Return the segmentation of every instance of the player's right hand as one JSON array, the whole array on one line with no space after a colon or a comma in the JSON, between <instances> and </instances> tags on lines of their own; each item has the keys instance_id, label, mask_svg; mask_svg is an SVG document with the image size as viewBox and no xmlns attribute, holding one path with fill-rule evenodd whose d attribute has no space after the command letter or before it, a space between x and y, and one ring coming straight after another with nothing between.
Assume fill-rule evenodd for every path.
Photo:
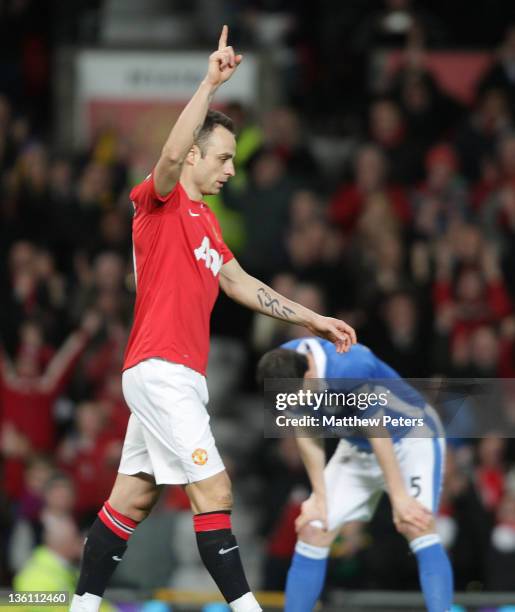
<instances>
[{"instance_id":1,"label":"player's right hand","mask_svg":"<svg viewBox=\"0 0 515 612\"><path fill-rule=\"evenodd\" d=\"M217 87L229 79L234 73L242 60L242 54L235 54L233 47L227 45L228 31L228 26L224 25L221 33L217 50L210 55L209 60L208 71L205 79L212 87Z\"/></svg>"},{"instance_id":2,"label":"player's right hand","mask_svg":"<svg viewBox=\"0 0 515 612\"><path fill-rule=\"evenodd\" d=\"M433 517L431 511L414 498L406 494L398 497L391 499L394 523L398 531L402 533L405 526L411 526L421 531L426 531L430 527Z\"/></svg>"},{"instance_id":3,"label":"player's right hand","mask_svg":"<svg viewBox=\"0 0 515 612\"><path fill-rule=\"evenodd\" d=\"M320 524L318 525L314 524L327 532L327 510L325 498L319 495L313 493L307 500L302 503L301 508L301 513L297 518L295 522L295 529L298 534L304 526L313 522L314 521Z\"/></svg>"}]
</instances>

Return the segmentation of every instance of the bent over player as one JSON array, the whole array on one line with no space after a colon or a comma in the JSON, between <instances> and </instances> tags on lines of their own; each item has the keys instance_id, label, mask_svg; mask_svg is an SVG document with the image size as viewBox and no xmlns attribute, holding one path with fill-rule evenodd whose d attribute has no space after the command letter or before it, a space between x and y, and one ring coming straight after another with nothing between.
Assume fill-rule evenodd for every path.
<instances>
[{"instance_id":1,"label":"bent over player","mask_svg":"<svg viewBox=\"0 0 515 612\"><path fill-rule=\"evenodd\" d=\"M111 494L88 533L78 586L71 607L72 611L96 612L109 579L125 551L130 536L150 511L158 498L160 484L183 484L191 502L194 528L202 561L232 609L241 612L261 610L249 588L241 562L237 542L231 530L231 485L213 438L206 409L208 398L205 376L209 345L209 319L220 286L229 297L256 311L306 327L313 333L335 342L338 351L345 351L356 340L353 329L341 321L320 316L286 299L243 271L223 241L217 219L201 199L203 195L218 193L226 181L234 175L235 136L232 121L221 113L207 110L217 88L231 77L242 60L227 43L228 28L224 25L217 50L210 55L206 76L173 127L155 167L147 179L133 189L130 196L134 207L133 234L136 299L134 321L125 356L123 379L124 396L131 411L118 474Z\"/></svg>"},{"instance_id":2,"label":"bent over player","mask_svg":"<svg viewBox=\"0 0 515 612\"><path fill-rule=\"evenodd\" d=\"M323 446L317 438L297 438L300 453L312 485L312 496L303 503L301 513L296 522L298 539L286 583L286 612L311 612L323 589L330 546L344 524L351 521L370 521L385 489L391 501L394 522L398 531L406 537L417 560L419 577L427 608L431 612L446 612L451 609L453 590L453 574L447 555L436 532L433 513L437 510L444 465L445 441L438 416L417 391L365 346L356 343L346 354L339 355L330 343L316 338L305 338L288 342L264 355L258 365L258 379L293 378L316 379L321 388L347 393L363 388L384 391L382 406L368 407L362 416L379 418L379 426L356 432L346 429L347 437L336 431L342 438L327 465Z\"/></svg>"}]
</instances>

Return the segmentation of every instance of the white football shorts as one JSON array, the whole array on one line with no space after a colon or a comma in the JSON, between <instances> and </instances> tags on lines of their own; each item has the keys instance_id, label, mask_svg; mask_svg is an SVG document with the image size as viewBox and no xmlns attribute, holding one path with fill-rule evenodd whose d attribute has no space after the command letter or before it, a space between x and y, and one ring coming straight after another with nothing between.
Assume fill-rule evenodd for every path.
<instances>
[{"instance_id":1,"label":"white football shorts","mask_svg":"<svg viewBox=\"0 0 515 612\"><path fill-rule=\"evenodd\" d=\"M326 488L328 515L328 526L330 530L341 526L348 522L356 520L368 522L373 516L381 496L385 491L385 483L382 471L373 452L361 452L357 447L342 438L324 471ZM395 443L394 447L408 493L433 512L437 511L442 482L445 459L445 439L441 437L413 438L406 437Z\"/></svg>"},{"instance_id":2,"label":"white football shorts","mask_svg":"<svg viewBox=\"0 0 515 612\"><path fill-rule=\"evenodd\" d=\"M224 465L217 449L210 425L210 418L206 408L208 401L208 393L205 377L188 367L157 358L150 358L123 372L122 381L124 397L131 411L118 472L129 476L141 472L154 476L156 484L186 484L203 480L224 470Z\"/></svg>"}]
</instances>

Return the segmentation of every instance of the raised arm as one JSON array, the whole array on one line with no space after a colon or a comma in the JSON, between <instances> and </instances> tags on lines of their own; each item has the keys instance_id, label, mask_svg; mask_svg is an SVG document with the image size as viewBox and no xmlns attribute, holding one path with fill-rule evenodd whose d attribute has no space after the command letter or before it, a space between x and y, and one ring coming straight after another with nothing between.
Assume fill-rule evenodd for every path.
<instances>
[{"instance_id":1,"label":"raised arm","mask_svg":"<svg viewBox=\"0 0 515 612\"><path fill-rule=\"evenodd\" d=\"M224 24L217 50L210 55L207 74L197 90L178 118L163 147L160 158L154 170L154 184L157 192L161 197L169 194L179 179L182 167L187 156L204 121L211 101L218 87L232 76L242 59L242 55L236 55L232 47L227 45L228 29Z\"/></svg>"},{"instance_id":2,"label":"raised arm","mask_svg":"<svg viewBox=\"0 0 515 612\"><path fill-rule=\"evenodd\" d=\"M95 335L99 328L100 324L100 318L95 312L89 312L83 318L80 328L70 334L64 343L50 361L41 379L42 388L48 393L57 394L64 388L73 372L75 367L86 347L90 339Z\"/></svg>"},{"instance_id":3,"label":"raised arm","mask_svg":"<svg viewBox=\"0 0 515 612\"><path fill-rule=\"evenodd\" d=\"M316 335L329 340L335 344L338 352L346 352L356 341L356 335L354 329L344 322L337 319L322 316L286 298L244 271L234 258L221 267L220 284L223 291L233 300L251 309L280 320L303 326Z\"/></svg>"}]
</instances>

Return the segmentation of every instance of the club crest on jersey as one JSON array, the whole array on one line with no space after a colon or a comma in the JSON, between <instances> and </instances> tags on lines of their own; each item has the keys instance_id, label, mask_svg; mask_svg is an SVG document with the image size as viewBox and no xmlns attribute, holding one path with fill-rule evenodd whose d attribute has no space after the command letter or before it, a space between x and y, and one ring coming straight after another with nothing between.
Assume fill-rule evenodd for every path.
<instances>
[{"instance_id":1,"label":"club crest on jersey","mask_svg":"<svg viewBox=\"0 0 515 612\"><path fill-rule=\"evenodd\" d=\"M193 462L197 465L202 466L206 464L208 460L208 454L206 450L201 448L198 448L191 454Z\"/></svg>"}]
</instances>

